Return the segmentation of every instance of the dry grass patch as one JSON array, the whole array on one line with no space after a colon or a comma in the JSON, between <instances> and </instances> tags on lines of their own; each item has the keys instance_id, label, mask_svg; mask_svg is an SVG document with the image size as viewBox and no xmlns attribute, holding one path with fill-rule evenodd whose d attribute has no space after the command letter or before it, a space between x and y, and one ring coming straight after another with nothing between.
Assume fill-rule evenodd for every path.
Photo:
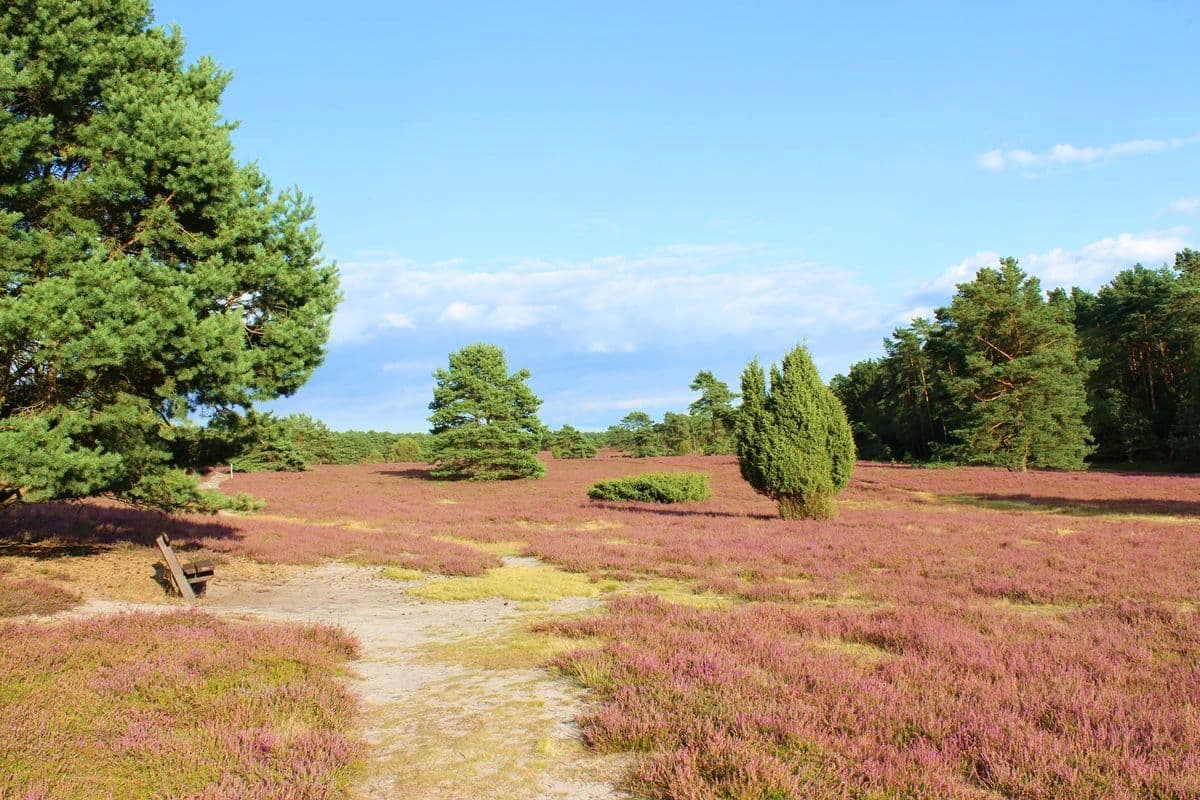
<instances>
[{"instance_id":1,"label":"dry grass patch","mask_svg":"<svg viewBox=\"0 0 1200 800\"><path fill-rule=\"evenodd\" d=\"M872 666L890 660L894 656L885 649L870 644L838 638L821 639L815 643L816 648L824 651L837 653L846 656L856 663L867 666Z\"/></svg>"},{"instance_id":2,"label":"dry grass patch","mask_svg":"<svg viewBox=\"0 0 1200 800\"><path fill-rule=\"evenodd\" d=\"M1022 601L1016 601L1005 598L997 601L992 605L998 608L1024 615L1056 618L1077 610L1079 606L1067 604L1045 603Z\"/></svg>"},{"instance_id":3,"label":"dry grass patch","mask_svg":"<svg viewBox=\"0 0 1200 800\"><path fill-rule=\"evenodd\" d=\"M547 687L543 680L519 672L453 680L435 690L423 692L388 728L391 732L374 745L379 761L372 783L380 795L400 800L436 797L442 800L517 800L534 796L571 797L573 788L593 780L611 779L614 768L612 759L597 759L586 752L572 728L557 721L551 710L560 700L547 694L562 689Z\"/></svg>"},{"instance_id":4,"label":"dry grass patch","mask_svg":"<svg viewBox=\"0 0 1200 800\"><path fill-rule=\"evenodd\" d=\"M668 579L658 579L645 584L636 584L630 587L629 593L635 594L643 592L651 594L666 602L698 608L727 608L737 601L730 596L712 592L697 592L689 583Z\"/></svg>"},{"instance_id":5,"label":"dry grass patch","mask_svg":"<svg viewBox=\"0 0 1200 800\"><path fill-rule=\"evenodd\" d=\"M527 545L524 541L515 540L493 541L484 541L461 537L447 536L438 536L438 540L467 547L499 557L521 556Z\"/></svg>"},{"instance_id":6,"label":"dry grass patch","mask_svg":"<svg viewBox=\"0 0 1200 800\"><path fill-rule=\"evenodd\" d=\"M397 567L387 567L380 571L380 576L391 580L404 581L415 581L424 579L427 575L419 570Z\"/></svg>"},{"instance_id":7,"label":"dry grass patch","mask_svg":"<svg viewBox=\"0 0 1200 800\"><path fill-rule=\"evenodd\" d=\"M553 634L532 632L525 624L518 624L492 633L434 642L423 648L421 655L422 660L484 670L507 670L530 669L542 666L551 659L571 650L601 646L602 640L594 638L572 638Z\"/></svg>"},{"instance_id":8,"label":"dry grass patch","mask_svg":"<svg viewBox=\"0 0 1200 800\"><path fill-rule=\"evenodd\" d=\"M579 531L595 531L610 530L625 527L623 523L611 520L598 519L586 520L575 528Z\"/></svg>"},{"instance_id":9,"label":"dry grass patch","mask_svg":"<svg viewBox=\"0 0 1200 800\"><path fill-rule=\"evenodd\" d=\"M426 599L444 601L463 601L496 598L518 601L551 601L569 597L594 597L615 591L621 584L614 580L593 581L586 575L566 572L551 566L507 565L489 570L478 577L454 577L435 580L408 590L409 594Z\"/></svg>"}]
</instances>

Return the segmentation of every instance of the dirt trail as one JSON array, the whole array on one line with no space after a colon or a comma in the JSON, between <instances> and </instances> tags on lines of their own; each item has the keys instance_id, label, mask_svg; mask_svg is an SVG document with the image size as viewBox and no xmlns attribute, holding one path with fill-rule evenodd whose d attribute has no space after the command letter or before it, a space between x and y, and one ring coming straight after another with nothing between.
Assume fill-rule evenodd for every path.
<instances>
[{"instance_id":1,"label":"dirt trail","mask_svg":"<svg viewBox=\"0 0 1200 800\"><path fill-rule=\"evenodd\" d=\"M290 570L258 580L214 581L201 607L213 613L269 619L337 624L359 636L363 658L353 664L357 689L364 699L365 733L370 746L366 774L359 798L398 800L477 798L536 800L565 798L612 800L628 797L611 785L626 764L618 758L598 756L583 749L574 719L584 707L582 692L542 668L494 669L444 657L446 643L467 642L476 649L503 648L535 612L503 600L448 602L420 600L405 592L412 583L382 578L380 569L331 562L309 570ZM163 607L95 600L76 612ZM572 597L548 607L549 613L580 610L595 601Z\"/></svg>"}]
</instances>

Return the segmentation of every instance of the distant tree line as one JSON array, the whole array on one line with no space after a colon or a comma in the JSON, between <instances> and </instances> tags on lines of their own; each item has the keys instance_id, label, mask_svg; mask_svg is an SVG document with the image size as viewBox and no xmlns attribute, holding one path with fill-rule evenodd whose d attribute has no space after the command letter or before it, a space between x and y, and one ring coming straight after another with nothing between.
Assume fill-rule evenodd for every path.
<instances>
[{"instance_id":1,"label":"distant tree line","mask_svg":"<svg viewBox=\"0 0 1200 800\"><path fill-rule=\"evenodd\" d=\"M368 431L333 431L322 422L304 414L277 417L269 413L252 412L246 415L224 414L213 417L206 426L185 426L176 435L176 460L197 470L214 465L229 464L239 471L301 471L316 463L340 465L425 461L430 440L429 434Z\"/></svg>"},{"instance_id":2,"label":"distant tree line","mask_svg":"<svg viewBox=\"0 0 1200 800\"><path fill-rule=\"evenodd\" d=\"M738 410L733 404L738 397L725 382L718 380L710 371L700 371L690 385L691 390L700 392L701 396L689 406L688 413L666 412L661 422L656 422L643 411L631 411L619 423L609 428L604 445L638 457L693 454L720 455L733 455L736 451L734 436Z\"/></svg>"},{"instance_id":3,"label":"distant tree line","mask_svg":"<svg viewBox=\"0 0 1200 800\"><path fill-rule=\"evenodd\" d=\"M1162 461L1195 466L1200 459L1200 253L1184 249L1172 265L1153 270L1139 265L1123 271L1095 293L1079 289L1043 291L1037 279L1022 272L1012 258L980 271L972 281L960 285L948 306L937 309L932 319L917 319L885 339L883 356L858 362L830 384L845 407L862 458L992 464L1010 467L1082 468L1086 461Z\"/></svg>"}]
</instances>

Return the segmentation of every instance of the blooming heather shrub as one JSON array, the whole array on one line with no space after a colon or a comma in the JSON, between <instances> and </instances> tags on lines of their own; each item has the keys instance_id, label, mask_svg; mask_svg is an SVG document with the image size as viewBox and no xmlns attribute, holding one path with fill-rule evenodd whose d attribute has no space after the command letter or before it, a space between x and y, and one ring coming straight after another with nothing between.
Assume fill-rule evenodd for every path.
<instances>
[{"instance_id":1,"label":"blooming heather shrub","mask_svg":"<svg viewBox=\"0 0 1200 800\"><path fill-rule=\"evenodd\" d=\"M589 489L588 496L593 499L611 501L635 501L659 503L673 503L703 501L711 497L708 474L699 472L664 472L660 473L647 473L598 482Z\"/></svg>"},{"instance_id":2,"label":"blooming heather shrub","mask_svg":"<svg viewBox=\"0 0 1200 800\"><path fill-rule=\"evenodd\" d=\"M347 797L350 779L363 749L356 731L357 703L338 676L345 661L358 653L355 641L331 626L233 623L199 613L102 615L53 625L0 623L0 719L4 719L4 741L0 748L0 797L52 797L58 800L88 800L99 797L144 798L288 798L292 800L329 800Z\"/></svg>"},{"instance_id":3,"label":"blooming heather shrub","mask_svg":"<svg viewBox=\"0 0 1200 800\"><path fill-rule=\"evenodd\" d=\"M723 611L697 609L642 598L614 600L606 615L545 625L542 629L572 636L603 636L613 640L605 649L575 651L557 659L558 668L596 691L603 704L582 719L586 741L604 751L635 749L649 753L633 773L633 787L648 796L666 798L783 797L1025 798L1032 800L1184 799L1200 796L1200 731L1195 663L1200 656L1199 615L1131 601L1075 612L1064 621L988 608L965 609L908 607L868 612L773 603L746 605ZM881 655L866 660L857 654L864 647Z\"/></svg>"},{"instance_id":4,"label":"blooming heather shrub","mask_svg":"<svg viewBox=\"0 0 1200 800\"><path fill-rule=\"evenodd\" d=\"M81 602L81 598L76 594L46 581L35 578L19 578L8 575L0 568L0 617L9 617L36 614L51 614L74 607Z\"/></svg>"}]
</instances>

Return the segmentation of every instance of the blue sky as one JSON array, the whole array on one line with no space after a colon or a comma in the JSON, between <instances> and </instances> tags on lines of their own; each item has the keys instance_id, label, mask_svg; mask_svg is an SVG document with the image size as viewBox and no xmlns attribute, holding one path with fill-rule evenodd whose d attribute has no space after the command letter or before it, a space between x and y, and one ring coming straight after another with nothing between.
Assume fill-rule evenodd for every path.
<instances>
[{"instance_id":1,"label":"blue sky","mask_svg":"<svg viewBox=\"0 0 1200 800\"><path fill-rule=\"evenodd\" d=\"M306 411L338 428L424 430L434 370L451 350L479 340L504 345L512 367L530 367L546 424L603 429L633 408L654 414L686 407L691 376L707 368L734 384L749 358L776 359L795 342L807 342L826 378L878 350L894 326L947 300L955 284L1002 255L1013 255L1050 285L1095 287L1135 261L1157 266L1200 239L1199 6L1180 2L837 4L582 3L438 4L344 0L338 3L159 0L156 20L181 25L192 57L207 54L235 73L222 108L241 125L235 135L239 159L258 161L277 186L297 184L314 197L327 254L341 266L344 293L325 364L299 393L273 405L279 412Z\"/></svg>"}]
</instances>

